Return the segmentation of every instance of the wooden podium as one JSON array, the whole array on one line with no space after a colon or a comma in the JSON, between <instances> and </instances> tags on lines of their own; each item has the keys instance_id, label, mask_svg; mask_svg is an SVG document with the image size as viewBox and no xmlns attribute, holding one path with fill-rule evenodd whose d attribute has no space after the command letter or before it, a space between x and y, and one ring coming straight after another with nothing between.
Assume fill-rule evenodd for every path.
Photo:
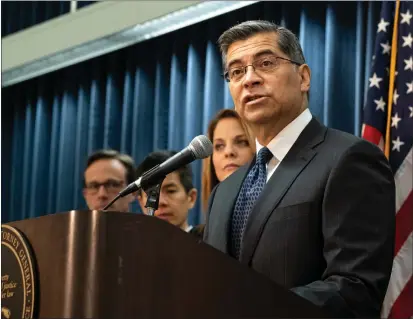
<instances>
[{"instance_id":1,"label":"wooden podium","mask_svg":"<svg viewBox=\"0 0 413 319\"><path fill-rule=\"evenodd\" d=\"M174 226L154 217L128 213L93 211L72 211L9 223L24 234L33 250L37 266L38 289L36 317L43 318L245 318L294 318L327 317L319 308L291 292L279 286L233 259Z\"/></svg>"}]
</instances>

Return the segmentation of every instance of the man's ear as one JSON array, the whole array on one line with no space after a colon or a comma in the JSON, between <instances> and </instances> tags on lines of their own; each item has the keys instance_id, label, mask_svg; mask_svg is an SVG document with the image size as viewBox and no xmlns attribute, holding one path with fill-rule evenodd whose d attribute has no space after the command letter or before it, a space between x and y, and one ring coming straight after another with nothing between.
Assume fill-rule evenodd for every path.
<instances>
[{"instance_id":1,"label":"man's ear","mask_svg":"<svg viewBox=\"0 0 413 319\"><path fill-rule=\"evenodd\" d=\"M301 91L304 92L308 92L310 89L311 75L311 71L308 65L306 64L302 64L299 68L299 72L301 79Z\"/></svg>"},{"instance_id":2,"label":"man's ear","mask_svg":"<svg viewBox=\"0 0 413 319\"><path fill-rule=\"evenodd\" d=\"M195 204L197 199L197 195L198 193L196 189L194 188L192 188L188 193L189 202L189 206L191 206L188 208L192 209L193 208Z\"/></svg>"}]
</instances>

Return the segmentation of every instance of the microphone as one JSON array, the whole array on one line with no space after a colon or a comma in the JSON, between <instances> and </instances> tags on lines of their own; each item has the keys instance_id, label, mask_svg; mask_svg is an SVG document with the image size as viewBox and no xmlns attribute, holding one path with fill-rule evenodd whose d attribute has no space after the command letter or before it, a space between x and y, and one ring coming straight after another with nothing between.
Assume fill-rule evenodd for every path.
<instances>
[{"instance_id":1,"label":"microphone","mask_svg":"<svg viewBox=\"0 0 413 319\"><path fill-rule=\"evenodd\" d=\"M185 165L194 161L194 160L206 158L212 154L213 148L211 141L205 135L196 136L187 147L164 162L159 165L157 165L145 173L134 182L130 184L118 194L118 197L123 197L142 188L146 189L154 186L162 182L166 175Z\"/></svg>"}]
</instances>

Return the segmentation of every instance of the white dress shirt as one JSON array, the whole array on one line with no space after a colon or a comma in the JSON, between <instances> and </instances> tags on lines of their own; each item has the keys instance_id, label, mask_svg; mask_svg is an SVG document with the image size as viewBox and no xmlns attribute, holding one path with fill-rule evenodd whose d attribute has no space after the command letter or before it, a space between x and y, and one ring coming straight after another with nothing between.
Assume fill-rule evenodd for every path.
<instances>
[{"instance_id":1,"label":"white dress shirt","mask_svg":"<svg viewBox=\"0 0 413 319\"><path fill-rule=\"evenodd\" d=\"M273 156L267 165L267 183L270 178L293 145L300 135L304 129L312 119L312 115L309 109L307 108L295 119L290 123L277 135L270 141L267 147L271 152ZM259 144L256 139L256 146L257 156L259 151L263 146Z\"/></svg>"}]
</instances>

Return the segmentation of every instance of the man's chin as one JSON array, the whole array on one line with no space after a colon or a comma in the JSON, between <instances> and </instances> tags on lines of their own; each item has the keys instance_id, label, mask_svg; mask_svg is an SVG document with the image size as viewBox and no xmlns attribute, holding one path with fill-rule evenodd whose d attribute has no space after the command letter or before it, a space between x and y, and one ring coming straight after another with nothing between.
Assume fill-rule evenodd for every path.
<instances>
[{"instance_id":1,"label":"man's chin","mask_svg":"<svg viewBox=\"0 0 413 319\"><path fill-rule=\"evenodd\" d=\"M273 116L271 113L263 109L257 109L255 110L247 111L245 112L243 117L245 121L246 122L253 125L258 125L265 124L271 121Z\"/></svg>"},{"instance_id":2,"label":"man's chin","mask_svg":"<svg viewBox=\"0 0 413 319\"><path fill-rule=\"evenodd\" d=\"M108 203L104 203L104 204L99 205L94 208L93 210L97 210L100 211L104 210L104 209ZM114 207L110 207L106 210L112 211L116 211L117 209Z\"/></svg>"},{"instance_id":3,"label":"man's chin","mask_svg":"<svg viewBox=\"0 0 413 319\"><path fill-rule=\"evenodd\" d=\"M170 223L172 222L173 216L174 215L166 214L161 214L157 215L155 214L156 217L163 220L168 221Z\"/></svg>"}]
</instances>

